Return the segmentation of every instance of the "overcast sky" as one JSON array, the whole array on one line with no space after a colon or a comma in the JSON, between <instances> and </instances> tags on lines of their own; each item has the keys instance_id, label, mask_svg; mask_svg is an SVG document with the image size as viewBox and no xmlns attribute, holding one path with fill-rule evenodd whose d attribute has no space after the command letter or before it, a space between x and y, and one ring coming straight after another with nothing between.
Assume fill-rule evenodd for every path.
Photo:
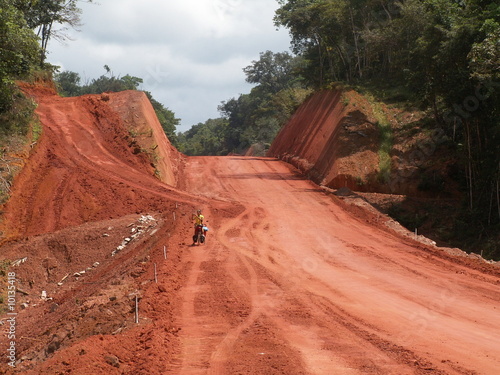
<instances>
[{"instance_id":1,"label":"overcast sky","mask_svg":"<svg viewBox=\"0 0 500 375\"><path fill-rule=\"evenodd\" d=\"M273 15L279 4L273 0L100 0L98 5L81 3L83 25L78 32L68 32L73 39L63 44L53 40L49 44L48 61L65 69L79 73L84 83L105 73L103 66L108 65L116 76L132 75L145 79L141 89L152 92L153 97L175 113L182 122L177 131L183 131L200 122L219 117L217 107L221 102L248 92L252 86L246 83L242 69L259 59L259 53L268 50L275 52L289 51L290 38L286 29L277 30L273 23Z\"/></svg>"}]
</instances>

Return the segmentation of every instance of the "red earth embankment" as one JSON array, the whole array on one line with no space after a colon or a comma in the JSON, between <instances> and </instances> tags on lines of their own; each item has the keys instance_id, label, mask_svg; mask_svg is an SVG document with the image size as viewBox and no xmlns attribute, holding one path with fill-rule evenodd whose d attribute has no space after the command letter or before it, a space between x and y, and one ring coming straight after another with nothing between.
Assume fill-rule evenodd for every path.
<instances>
[{"instance_id":1,"label":"red earth embankment","mask_svg":"<svg viewBox=\"0 0 500 375\"><path fill-rule=\"evenodd\" d=\"M207 200L185 193L175 187L185 158L173 148L161 130L152 107L143 93L134 91L66 98L60 98L51 88L23 85L23 90L38 103L37 114L44 132L32 150L26 165L14 181L10 199L3 209L0 259L1 325L5 324L9 312L16 314L14 323L10 325L11 340L0 340L0 351L5 354L10 347L14 348L12 365L4 354L0 363L0 373L49 374L69 372L83 374L113 373L113 368L122 373L163 373L167 356L176 348L171 305L175 302L175 290L180 284L178 269L181 247L169 245L171 241L176 245L190 236L190 214ZM10 281L17 292L7 308L7 272L16 277ZM140 301L140 318L136 324L133 312L136 301ZM158 275L158 283L153 284L153 263ZM47 362L54 354L63 352L62 358ZM168 263L163 259L168 250Z\"/></svg>"},{"instance_id":2,"label":"red earth embankment","mask_svg":"<svg viewBox=\"0 0 500 375\"><path fill-rule=\"evenodd\" d=\"M447 139L442 129L428 129L420 120L422 114L415 112L408 112L380 103L376 103L353 90L323 90L312 95L306 100L280 132L271 146L267 156L277 157L294 165L318 184L334 189L344 187L360 192L372 192L409 195L414 197L457 196L456 183L452 180L450 172L454 167L445 148L439 148ZM439 181L446 181L447 192L443 191ZM433 192L431 186L437 187Z\"/></svg>"},{"instance_id":3,"label":"red earth embankment","mask_svg":"<svg viewBox=\"0 0 500 375\"><path fill-rule=\"evenodd\" d=\"M327 187L336 188L346 186L354 190L362 190L372 189L376 182L376 176L378 172L378 131L372 120L365 114L369 108L369 103L360 96L351 92L351 97L356 99L356 103L346 102L345 93L339 90L325 90L316 93L307 99L277 136L267 155L277 157L294 165L316 182Z\"/></svg>"},{"instance_id":4,"label":"red earth embankment","mask_svg":"<svg viewBox=\"0 0 500 375\"><path fill-rule=\"evenodd\" d=\"M172 199L182 199L179 194L172 191L154 176L156 168L165 183L176 185L176 173L184 158L171 145L163 132L152 107L143 92L129 91L115 94L89 95L80 97L62 98L46 90L40 91L35 88L25 87L26 91L39 102L37 113L43 126L43 133L27 165L16 179L10 200L7 205L3 223L4 238L41 234L92 221L117 218L128 214L152 211L162 211L172 206ZM135 133L131 129L139 123L137 133L144 132L145 126L149 129L146 136L134 137ZM172 195L159 197L155 189ZM133 122L126 118L135 118Z\"/></svg>"},{"instance_id":5,"label":"red earth embankment","mask_svg":"<svg viewBox=\"0 0 500 375\"><path fill-rule=\"evenodd\" d=\"M151 161L155 170L155 175L161 180L169 185L176 186L178 181L179 162L182 158L178 151L172 145L166 136L164 131L159 121L149 100L144 92L136 91L126 91L113 94L109 96L109 106L120 115L129 133L135 140L139 146L139 152L144 152L151 156Z\"/></svg>"}]
</instances>

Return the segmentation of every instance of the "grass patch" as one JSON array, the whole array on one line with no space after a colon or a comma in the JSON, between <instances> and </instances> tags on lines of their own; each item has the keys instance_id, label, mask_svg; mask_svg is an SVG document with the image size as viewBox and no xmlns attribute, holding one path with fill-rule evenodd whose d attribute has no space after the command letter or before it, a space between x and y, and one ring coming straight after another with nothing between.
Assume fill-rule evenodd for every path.
<instances>
[{"instance_id":1,"label":"grass patch","mask_svg":"<svg viewBox=\"0 0 500 375\"><path fill-rule=\"evenodd\" d=\"M7 288L6 288L8 284L7 279L7 273L11 263L9 260L4 259L0 261L0 280L2 287L1 285L0 294L0 314L4 314L7 310L7 306L5 302L7 298Z\"/></svg>"},{"instance_id":2,"label":"grass patch","mask_svg":"<svg viewBox=\"0 0 500 375\"><path fill-rule=\"evenodd\" d=\"M381 104L375 101L373 97L367 96L367 99L370 101L375 119L380 133L380 143L378 152L379 160L379 175L378 177L381 182L387 182L390 180L391 168L391 157L390 155L393 144L393 136L391 124L382 108Z\"/></svg>"},{"instance_id":3,"label":"grass patch","mask_svg":"<svg viewBox=\"0 0 500 375\"><path fill-rule=\"evenodd\" d=\"M23 163L23 156L29 144L38 140L42 132L42 127L34 112L36 108L36 104L32 99L26 98L20 90L16 89L13 96L13 101L0 115L0 204L6 203L10 196L10 190L14 177L21 170Z\"/></svg>"}]
</instances>

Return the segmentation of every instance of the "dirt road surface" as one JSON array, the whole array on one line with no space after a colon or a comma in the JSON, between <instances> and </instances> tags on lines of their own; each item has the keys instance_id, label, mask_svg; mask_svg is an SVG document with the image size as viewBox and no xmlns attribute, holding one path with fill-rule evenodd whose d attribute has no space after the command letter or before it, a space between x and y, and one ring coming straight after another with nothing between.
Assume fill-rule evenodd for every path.
<instances>
[{"instance_id":1,"label":"dirt road surface","mask_svg":"<svg viewBox=\"0 0 500 375\"><path fill-rule=\"evenodd\" d=\"M233 157L189 158L186 168L187 188L193 194L241 205L241 214L231 219L220 219L207 207L203 207L210 229L206 245L191 247L185 256L186 282L180 292L182 299L177 319L180 327L181 352L173 359L170 374L196 374L498 374L500 367L500 287L498 278L466 267L446 257L441 257L425 248L374 226L342 209L337 201L297 174L286 164L274 159Z\"/></svg>"}]
</instances>

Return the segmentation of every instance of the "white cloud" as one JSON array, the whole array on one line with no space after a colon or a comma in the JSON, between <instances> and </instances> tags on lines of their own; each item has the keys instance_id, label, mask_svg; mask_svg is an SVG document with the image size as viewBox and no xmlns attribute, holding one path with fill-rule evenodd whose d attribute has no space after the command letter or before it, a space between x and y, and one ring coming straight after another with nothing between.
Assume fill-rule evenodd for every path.
<instances>
[{"instance_id":1,"label":"white cloud","mask_svg":"<svg viewBox=\"0 0 500 375\"><path fill-rule=\"evenodd\" d=\"M258 58L260 52L271 50L278 53L289 49L289 38L286 30L276 31L272 19L278 5L275 0L193 0L174 1L153 0L102 0L100 5L81 3L83 24L80 33L72 32L72 40L64 46L53 41L49 46L49 61L66 69L80 73L84 81L104 74L103 65L109 65L116 76L130 74L144 79L143 89L150 91L156 99L175 112L176 116L182 118L182 126L177 129L183 132L193 125L218 116L217 107L221 101L249 92L251 86L246 83L242 69Z\"/></svg>"}]
</instances>

